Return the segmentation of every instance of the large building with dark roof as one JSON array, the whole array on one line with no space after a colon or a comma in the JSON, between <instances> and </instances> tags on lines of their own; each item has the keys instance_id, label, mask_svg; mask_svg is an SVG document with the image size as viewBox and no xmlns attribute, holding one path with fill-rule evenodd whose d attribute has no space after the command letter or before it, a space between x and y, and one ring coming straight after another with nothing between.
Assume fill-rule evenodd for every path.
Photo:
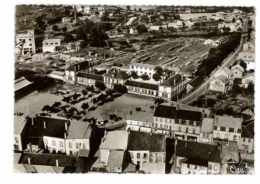
<instances>
[{"instance_id":1,"label":"large building with dark roof","mask_svg":"<svg viewBox=\"0 0 260 184\"><path fill-rule=\"evenodd\" d=\"M90 149L90 141L92 130L88 122L72 121L64 118L58 117L36 116L27 120L26 124L23 129L23 133L21 134L22 150L26 150L30 152L37 152L40 150L48 151L51 153L65 153L68 155L76 155L80 152L88 153ZM89 154L84 154L85 158Z\"/></svg>"},{"instance_id":2,"label":"large building with dark roof","mask_svg":"<svg viewBox=\"0 0 260 184\"><path fill-rule=\"evenodd\" d=\"M94 86L97 80L98 81L103 82L103 77L104 76L95 74L83 72L78 72L77 75L77 83L82 85L89 86Z\"/></svg>"},{"instance_id":3,"label":"large building with dark roof","mask_svg":"<svg viewBox=\"0 0 260 184\"><path fill-rule=\"evenodd\" d=\"M220 174L221 164L221 149L219 146L215 145L201 143L177 140L176 140L175 144L176 154L175 152L176 158L175 157L176 164L176 168L174 169L178 170L182 174Z\"/></svg>"},{"instance_id":4,"label":"large building with dark roof","mask_svg":"<svg viewBox=\"0 0 260 184\"><path fill-rule=\"evenodd\" d=\"M132 162L140 167L140 170L142 170L145 163L150 163L157 164L164 163L166 151L165 153L165 136L163 135L146 133L142 132L131 131L129 135L128 149Z\"/></svg>"},{"instance_id":5,"label":"large building with dark roof","mask_svg":"<svg viewBox=\"0 0 260 184\"><path fill-rule=\"evenodd\" d=\"M157 106L154 113L154 128L156 129L158 128L167 130L169 132L173 133L175 137L179 139L196 141L198 138L200 134L201 126L203 117L203 113L200 111L196 109L192 110L193 109L185 109L181 107L177 107L172 105L164 104L160 104L162 105Z\"/></svg>"}]
</instances>

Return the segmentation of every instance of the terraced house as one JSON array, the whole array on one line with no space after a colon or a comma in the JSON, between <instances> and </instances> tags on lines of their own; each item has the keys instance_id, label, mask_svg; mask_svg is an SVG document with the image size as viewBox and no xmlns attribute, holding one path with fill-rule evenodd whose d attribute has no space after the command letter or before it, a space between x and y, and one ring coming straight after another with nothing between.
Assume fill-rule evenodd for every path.
<instances>
[{"instance_id":1,"label":"terraced house","mask_svg":"<svg viewBox=\"0 0 260 184\"><path fill-rule=\"evenodd\" d=\"M158 128L167 130L169 134L172 133L176 138L186 140L190 140L197 141L200 135L201 126L202 122L202 112L198 111L188 110L176 108L176 106L166 105L162 104L164 105L160 105L155 109L154 116L154 122L153 126L155 130L156 129Z\"/></svg>"}]
</instances>

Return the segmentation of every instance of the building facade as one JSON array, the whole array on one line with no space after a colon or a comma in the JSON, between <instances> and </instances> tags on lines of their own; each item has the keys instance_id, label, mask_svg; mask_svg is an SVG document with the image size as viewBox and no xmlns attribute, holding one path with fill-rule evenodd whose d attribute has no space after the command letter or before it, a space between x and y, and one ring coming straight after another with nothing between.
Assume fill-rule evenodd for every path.
<instances>
[{"instance_id":1,"label":"building facade","mask_svg":"<svg viewBox=\"0 0 260 184\"><path fill-rule=\"evenodd\" d=\"M36 53L35 40L34 30L27 30L26 32L22 33L20 33L16 34L16 54L21 55L32 55Z\"/></svg>"}]
</instances>

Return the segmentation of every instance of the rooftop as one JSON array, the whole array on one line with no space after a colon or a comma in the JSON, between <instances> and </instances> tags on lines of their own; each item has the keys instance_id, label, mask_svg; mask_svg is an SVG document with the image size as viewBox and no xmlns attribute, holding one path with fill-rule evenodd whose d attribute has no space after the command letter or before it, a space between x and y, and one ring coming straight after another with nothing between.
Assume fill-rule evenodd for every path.
<instances>
[{"instance_id":1,"label":"rooftop","mask_svg":"<svg viewBox=\"0 0 260 184\"><path fill-rule=\"evenodd\" d=\"M225 115L219 116L221 115L216 115L215 118L215 125L217 126L221 126L229 128L234 128L236 129L240 128L241 130L242 122L242 118L235 118L231 116Z\"/></svg>"},{"instance_id":2,"label":"rooftop","mask_svg":"<svg viewBox=\"0 0 260 184\"><path fill-rule=\"evenodd\" d=\"M126 131L120 130L116 130L114 131L108 132L103 139L101 145L100 144L100 149L118 150L126 150L127 148L128 143L128 139L129 133Z\"/></svg>"},{"instance_id":3,"label":"rooftop","mask_svg":"<svg viewBox=\"0 0 260 184\"><path fill-rule=\"evenodd\" d=\"M154 134L150 134L148 133L131 131L129 137L128 151L143 150L147 150L151 152L165 152L165 137L164 135Z\"/></svg>"},{"instance_id":4,"label":"rooftop","mask_svg":"<svg viewBox=\"0 0 260 184\"><path fill-rule=\"evenodd\" d=\"M121 168L122 168L124 159L125 151L119 150L113 150L111 151L110 151L108 159L108 162L109 172L118 172L118 170L116 169Z\"/></svg>"},{"instance_id":5,"label":"rooftop","mask_svg":"<svg viewBox=\"0 0 260 184\"><path fill-rule=\"evenodd\" d=\"M89 123L81 121L71 121L71 123L68 130L68 134L67 139L82 139L86 138L84 139L90 138L91 134L91 130L92 130L89 124Z\"/></svg>"},{"instance_id":6,"label":"rooftop","mask_svg":"<svg viewBox=\"0 0 260 184\"><path fill-rule=\"evenodd\" d=\"M41 154L27 153L23 153L23 154L20 159L20 164L28 164L28 157L30 160L31 165L39 165L52 166L56 166L56 160L58 160L59 167L75 166L74 165L76 161L77 160L73 157L68 156L61 154Z\"/></svg>"},{"instance_id":7,"label":"rooftop","mask_svg":"<svg viewBox=\"0 0 260 184\"><path fill-rule=\"evenodd\" d=\"M196 121L200 121L202 118L202 113L198 111L187 110L181 109L176 110L176 108L175 106L163 105L158 105L160 106L156 107L154 114L155 117L161 117L173 119L177 118L178 119L191 120Z\"/></svg>"},{"instance_id":8,"label":"rooftop","mask_svg":"<svg viewBox=\"0 0 260 184\"><path fill-rule=\"evenodd\" d=\"M220 149L215 145L201 143L195 142L189 142L177 140L176 154L177 156L184 157L186 158L188 162L193 163L199 165L207 165L208 162L219 162L221 161L220 156Z\"/></svg>"},{"instance_id":9,"label":"rooftop","mask_svg":"<svg viewBox=\"0 0 260 184\"><path fill-rule=\"evenodd\" d=\"M40 116L36 116L36 117L27 122L25 134L25 136L27 139L27 141L25 141L25 145L26 144L29 142L33 144L38 144L39 142L43 137L43 136L47 136L59 138L64 138L64 133L66 132L65 125L68 121L67 119L61 118L48 117Z\"/></svg>"},{"instance_id":10,"label":"rooftop","mask_svg":"<svg viewBox=\"0 0 260 184\"><path fill-rule=\"evenodd\" d=\"M23 130L26 124L26 122L27 122L25 117L23 116L14 116L14 133L17 134L21 134L21 133Z\"/></svg>"},{"instance_id":11,"label":"rooftop","mask_svg":"<svg viewBox=\"0 0 260 184\"><path fill-rule=\"evenodd\" d=\"M102 80L103 82L103 76L102 75L92 74L92 73L78 72L77 76L80 77L88 78L89 79L100 80L101 81Z\"/></svg>"},{"instance_id":12,"label":"rooftop","mask_svg":"<svg viewBox=\"0 0 260 184\"><path fill-rule=\"evenodd\" d=\"M24 77L22 77L15 80L15 91L19 91L19 90L32 84L33 83L29 81Z\"/></svg>"},{"instance_id":13,"label":"rooftop","mask_svg":"<svg viewBox=\"0 0 260 184\"><path fill-rule=\"evenodd\" d=\"M158 85L152 84L147 83L139 82L129 80L127 81L126 81L125 85L138 87L143 88L154 90L158 90Z\"/></svg>"}]
</instances>

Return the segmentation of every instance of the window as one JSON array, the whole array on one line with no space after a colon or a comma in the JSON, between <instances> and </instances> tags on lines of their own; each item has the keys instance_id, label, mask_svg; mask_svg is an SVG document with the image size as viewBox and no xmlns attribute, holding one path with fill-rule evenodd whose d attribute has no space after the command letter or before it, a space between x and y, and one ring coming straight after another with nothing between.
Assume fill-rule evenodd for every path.
<instances>
[{"instance_id":1,"label":"window","mask_svg":"<svg viewBox=\"0 0 260 184\"><path fill-rule=\"evenodd\" d=\"M176 124L179 124L179 119L176 119Z\"/></svg>"},{"instance_id":2,"label":"window","mask_svg":"<svg viewBox=\"0 0 260 184\"><path fill-rule=\"evenodd\" d=\"M226 131L226 128L224 127L220 127L221 132L222 131Z\"/></svg>"},{"instance_id":3,"label":"window","mask_svg":"<svg viewBox=\"0 0 260 184\"><path fill-rule=\"evenodd\" d=\"M147 157L147 153L144 153L143 156L144 159L148 158Z\"/></svg>"},{"instance_id":4,"label":"window","mask_svg":"<svg viewBox=\"0 0 260 184\"><path fill-rule=\"evenodd\" d=\"M237 133L241 133L241 129L237 129Z\"/></svg>"},{"instance_id":5,"label":"window","mask_svg":"<svg viewBox=\"0 0 260 184\"><path fill-rule=\"evenodd\" d=\"M229 132L234 132L234 128L229 128Z\"/></svg>"},{"instance_id":6,"label":"window","mask_svg":"<svg viewBox=\"0 0 260 184\"><path fill-rule=\"evenodd\" d=\"M63 147L63 143L64 142L60 141L60 147Z\"/></svg>"},{"instance_id":7,"label":"window","mask_svg":"<svg viewBox=\"0 0 260 184\"><path fill-rule=\"evenodd\" d=\"M72 144L73 143L69 142L69 148L72 148Z\"/></svg>"},{"instance_id":8,"label":"window","mask_svg":"<svg viewBox=\"0 0 260 184\"><path fill-rule=\"evenodd\" d=\"M193 121L191 120L189 120L189 125L193 126L191 125L193 125Z\"/></svg>"},{"instance_id":9,"label":"window","mask_svg":"<svg viewBox=\"0 0 260 184\"><path fill-rule=\"evenodd\" d=\"M214 126L214 130L217 130L218 129L217 126Z\"/></svg>"},{"instance_id":10,"label":"window","mask_svg":"<svg viewBox=\"0 0 260 184\"><path fill-rule=\"evenodd\" d=\"M139 160L140 156L140 153L137 153L137 157Z\"/></svg>"}]
</instances>

